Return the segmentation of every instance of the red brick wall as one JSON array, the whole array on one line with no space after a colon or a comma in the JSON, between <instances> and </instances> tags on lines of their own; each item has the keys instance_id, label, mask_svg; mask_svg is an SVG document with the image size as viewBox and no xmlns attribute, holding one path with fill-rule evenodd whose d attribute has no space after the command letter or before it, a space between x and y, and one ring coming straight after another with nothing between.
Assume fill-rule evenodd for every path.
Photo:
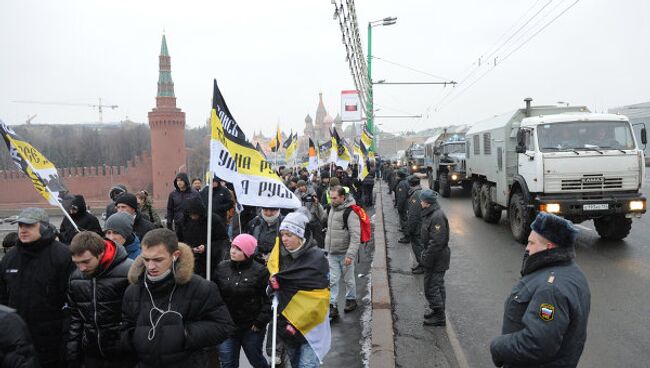
<instances>
[{"instance_id":1,"label":"red brick wall","mask_svg":"<svg viewBox=\"0 0 650 368\"><path fill-rule=\"evenodd\" d=\"M63 182L72 194L83 194L88 205L97 208L105 206L109 202L108 192L114 184L124 184L130 192L133 192L144 189L151 193L153 187L152 176L152 161L150 153L136 157L125 166L115 167L87 167L67 168L59 169L59 175L63 178ZM28 178L20 171L0 171L0 209L14 209L32 206L43 207L50 207L45 199L37 193Z\"/></svg>"}]
</instances>

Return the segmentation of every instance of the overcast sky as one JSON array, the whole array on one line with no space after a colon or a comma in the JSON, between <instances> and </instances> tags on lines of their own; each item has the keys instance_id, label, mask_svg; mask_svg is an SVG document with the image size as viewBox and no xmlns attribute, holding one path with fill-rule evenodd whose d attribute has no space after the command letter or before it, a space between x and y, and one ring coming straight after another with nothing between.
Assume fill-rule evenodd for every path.
<instances>
[{"instance_id":1,"label":"overcast sky","mask_svg":"<svg viewBox=\"0 0 650 368\"><path fill-rule=\"evenodd\" d=\"M172 71L178 106L186 112L188 126L197 126L206 120L211 106L212 78L216 78L234 117L248 134L260 129L270 135L278 121L284 129L303 129L306 114L314 116L320 90L332 117L340 108L340 90L353 89L338 22L333 19L334 6L328 1L172 1L164 0L112 1L68 0L46 1L0 1L0 118L11 124L23 123L28 115L38 114L33 123L65 123L97 121L97 112L90 108L18 104L12 100L28 100L94 104L98 97L120 108L104 112L104 121L118 121L125 118L144 123L155 101L161 35L165 29L172 61ZM368 21L396 15L397 25L373 28L373 56L460 82L482 54L514 33L524 21L545 6L544 10L489 59L497 58L497 67L484 63L446 99L451 87L429 86L374 86L377 115L423 115L423 119L378 119L384 130L397 131L479 121L492 115L520 107L524 97L532 97L538 104L564 101L601 111L613 106L650 101L650 41L650 0L582 0L501 63L502 59L575 0L523 0L423 1L357 0L356 6L365 53ZM398 67L381 60L373 60L373 79L391 81L441 81L433 77ZM472 87L468 86L485 73Z\"/></svg>"}]
</instances>

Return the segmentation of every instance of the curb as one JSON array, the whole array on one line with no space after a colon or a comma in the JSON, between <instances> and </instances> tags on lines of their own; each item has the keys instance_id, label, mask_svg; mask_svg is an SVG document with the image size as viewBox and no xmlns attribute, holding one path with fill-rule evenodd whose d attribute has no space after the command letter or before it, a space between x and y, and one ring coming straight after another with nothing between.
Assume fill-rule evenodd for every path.
<instances>
[{"instance_id":1,"label":"curb","mask_svg":"<svg viewBox=\"0 0 650 368\"><path fill-rule=\"evenodd\" d=\"M371 266L372 285L371 290L372 318L371 340L372 346L372 351L370 356L369 367L374 368L395 368L395 353L392 308L388 278L385 235L382 197L381 193L382 187L380 180L377 184L379 193L376 197L375 208L380 209L375 214L374 222L375 226L374 232L375 248L375 252Z\"/></svg>"}]
</instances>

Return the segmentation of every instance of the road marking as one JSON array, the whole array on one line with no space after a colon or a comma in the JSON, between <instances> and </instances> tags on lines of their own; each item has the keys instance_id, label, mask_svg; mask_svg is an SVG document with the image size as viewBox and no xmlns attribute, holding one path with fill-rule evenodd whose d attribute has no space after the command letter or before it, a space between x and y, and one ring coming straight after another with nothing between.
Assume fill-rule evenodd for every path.
<instances>
[{"instance_id":1,"label":"road marking","mask_svg":"<svg viewBox=\"0 0 650 368\"><path fill-rule=\"evenodd\" d=\"M575 226L583 230L588 231L593 231L593 230L580 224L575 224Z\"/></svg>"},{"instance_id":2,"label":"road marking","mask_svg":"<svg viewBox=\"0 0 650 368\"><path fill-rule=\"evenodd\" d=\"M463 350L461 346L458 338L454 328L449 317L447 315L446 319L447 333L459 367L462 368L468 368L470 367L467 361Z\"/></svg>"}]
</instances>

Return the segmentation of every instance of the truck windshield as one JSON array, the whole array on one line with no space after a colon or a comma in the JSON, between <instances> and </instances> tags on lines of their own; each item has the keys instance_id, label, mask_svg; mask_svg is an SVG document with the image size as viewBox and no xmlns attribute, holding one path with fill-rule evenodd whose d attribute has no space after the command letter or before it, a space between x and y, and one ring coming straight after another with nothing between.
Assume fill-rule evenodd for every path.
<instances>
[{"instance_id":1,"label":"truck windshield","mask_svg":"<svg viewBox=\"0 0 650 368\"><path fill-rule=\"evenodd\" d=\"M418 156L419 157L423 157L424 155L424 149L413 149L411 152L411 153L414 157Z\"/></svg>"},{"instance_id":2,"label":"truck windshield","mask_svg":"<svg viewBox=\"0 0 650 368\"><path fill-rule=\"evenodd\" d=\"M443 152L446 153L464 153L465 151L465 144L463 143L455 143L453 144L449 144L444 147Z\"/></svg>"},{"instance_id":3,"label":"truck windshield","mask_svg":"<svg viewBox=\"0 0 650 368\"><path fill-rule=\"evenodd\" d=\"M632 134L629 123L617 121L583 121L579 122L573 122L546 124L538 125L538 129L539 147L542 152L605 149L623 150L635 148L634 140Z\"/></svg>"}]
</instances>

